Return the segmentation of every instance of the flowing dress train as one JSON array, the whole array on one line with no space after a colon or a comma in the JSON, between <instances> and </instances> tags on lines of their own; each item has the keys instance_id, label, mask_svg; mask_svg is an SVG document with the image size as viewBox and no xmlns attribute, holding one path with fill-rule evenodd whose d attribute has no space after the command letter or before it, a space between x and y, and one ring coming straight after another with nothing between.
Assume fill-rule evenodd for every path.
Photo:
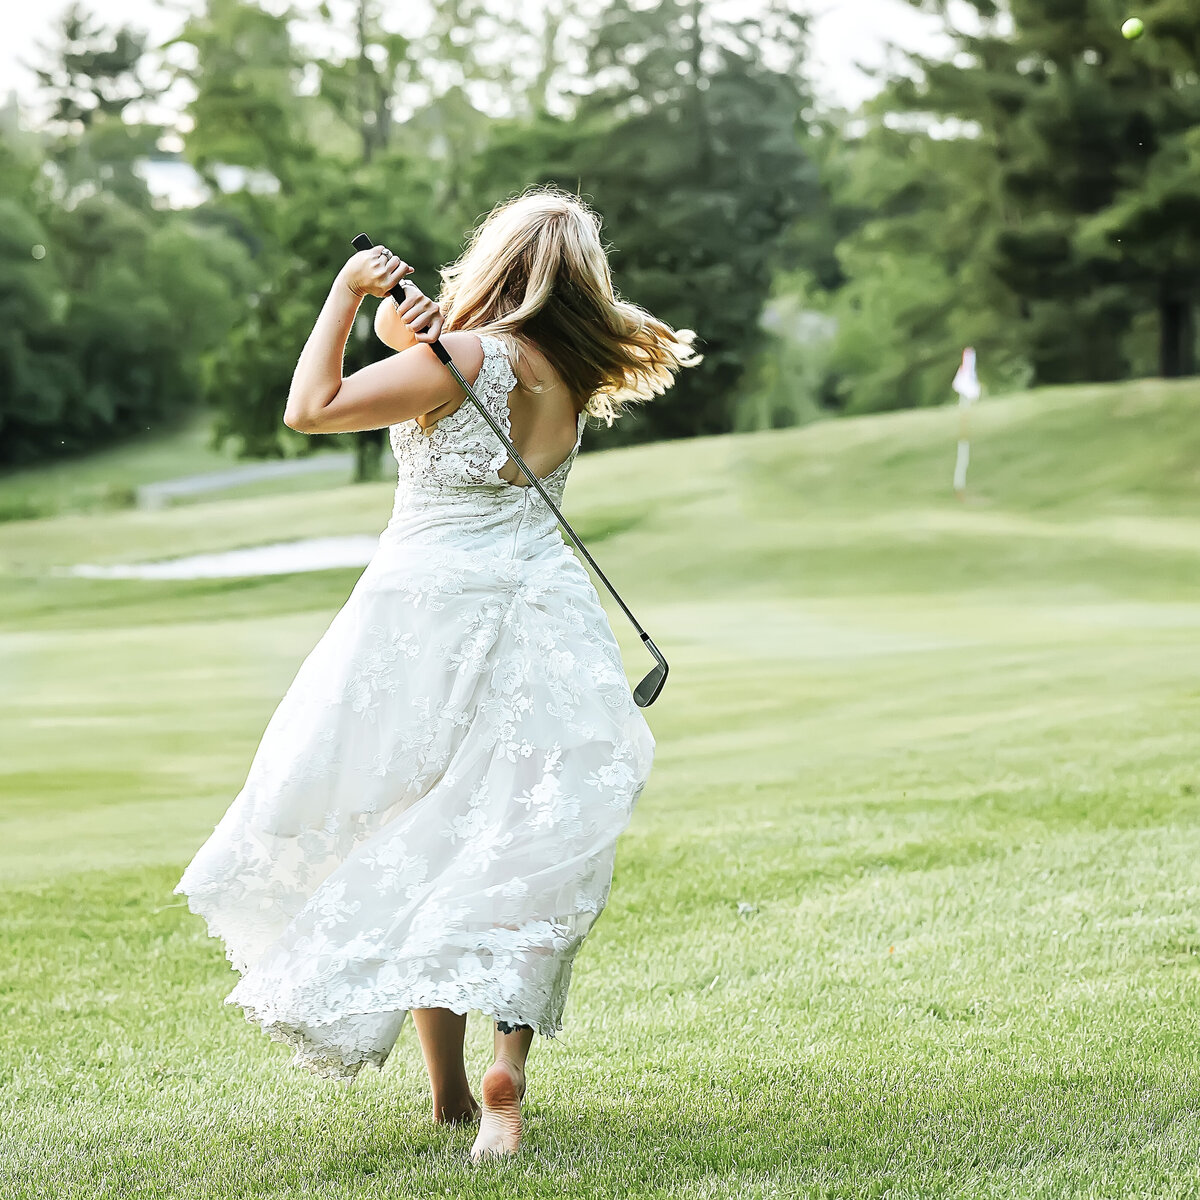
<instances>
[{"instance_id":1,"label":"flowing dress train","mask_svg":"<svg viewBox=\"0 0 1200 1200\"><path fill-rule=\"evenodd\" d=\"M295 1065L349 1082L366 1063L383 1066L412 1007L476 1010L552 1037L560 1029L575 955L608 900L616 844L649 777L656 742L631 693L615 638L588 573L565 543L553 513L534 488L511 485L497 473L510 456L470 399L426 432L414 419L389 428L399 474L392 517L347 601L301 666L263 733L244 786L176 885L242 976L226 1001L296 1052ZM507 397L517 382L502 342L485 334L476 394L506 433L511 429ZM581 413L575 448L542 483L559 504L587 416Z\"/></svg>"}]
</instances>

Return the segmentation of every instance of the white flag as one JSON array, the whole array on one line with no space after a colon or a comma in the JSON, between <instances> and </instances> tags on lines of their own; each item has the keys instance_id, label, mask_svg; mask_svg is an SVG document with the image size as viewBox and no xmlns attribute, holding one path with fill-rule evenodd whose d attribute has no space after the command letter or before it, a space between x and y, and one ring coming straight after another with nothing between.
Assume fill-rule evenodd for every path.
<instances>
[{"instance_id":1,"label":"white flag","mask_svg":"<svg viewBox=\"0 0 1200 1200\"><path fill-rule=\"evenodd\" d=\"M968 347L963 350L962 362L954 378L952 387L959 396L961 404L970 404L978 400L981 394L981 388L976 372L976 353L973 347Z\"/></svg>"}]
</instances>

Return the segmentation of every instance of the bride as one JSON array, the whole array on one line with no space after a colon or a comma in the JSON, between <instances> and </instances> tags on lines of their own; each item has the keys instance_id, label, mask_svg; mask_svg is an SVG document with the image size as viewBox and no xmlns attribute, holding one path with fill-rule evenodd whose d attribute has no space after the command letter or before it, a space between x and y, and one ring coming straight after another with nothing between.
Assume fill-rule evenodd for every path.
<instances>
[{"instance_id":1,"label":"bride","mask_svg":"<svg viewBox=\"0 0 1200 1200\"><path fill-rule=\"evenodd\" d=\"M571 194L539 187L496 208L475 232L460 260L445 270L438 304L408 284L405 302L380 305L375 329L399 353L342 378L344 346L364 296L386 297L413 269L382 247L358 252L339 272L297 365L283 420L310 434L387 428L398 467L394 507L375 554L271 717L242 788L177 885L242 976L226 1000L273 1038L291 1045L297 1066L350 1083L365 1064L382 1067L411 1011L430 1080L436 1122L480 1122L471 1157L513 1154L520 1145L526 1062L535 1032L551 1038L561 1027L574 957L608 901L617 840L650 776L655 741L626 681L619 649L591 579L564 542L553 513L428 344L437 338L558 505L589 414L613 423L627 406L664 392L680 368L699 361L691 338L615 295L596 215ZM474 1096L462 1057L466 1018L474 1010L494 1021L494 1060Z\"/></svg>"}]
</instances>

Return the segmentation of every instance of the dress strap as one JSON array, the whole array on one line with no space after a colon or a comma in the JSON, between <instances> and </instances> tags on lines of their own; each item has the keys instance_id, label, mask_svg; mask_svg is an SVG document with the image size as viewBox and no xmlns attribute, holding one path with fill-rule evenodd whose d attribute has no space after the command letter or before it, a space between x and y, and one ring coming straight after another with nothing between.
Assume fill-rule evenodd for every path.
<instances>
[{"instance_id":1,"label":"dress strap","mask_svg":"<svg viewBox=\"0 0 1200 1200\"><path fill-rule=\"evenodd\" d=\"M511 424L508 397L518 382L503 342L495 335L481 334L480 340L483 351L483 363L474 386L475 393L508 435L511 436Z\"/></svg>"}]
</instances>

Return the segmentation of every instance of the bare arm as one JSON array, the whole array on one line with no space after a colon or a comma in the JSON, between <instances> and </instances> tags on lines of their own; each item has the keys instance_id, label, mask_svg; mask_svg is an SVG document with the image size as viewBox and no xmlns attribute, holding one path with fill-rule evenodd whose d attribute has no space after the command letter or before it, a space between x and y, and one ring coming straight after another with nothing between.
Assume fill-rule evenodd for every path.
<instances>
[{"instance_id":1,"label":"bare arm","mask_svg":"<svg viewBox=\"0 0 1200 1200\"><path fill-rule=\"evenodd\" d=\"M408 334L408 349L382 362L374 363L344 380L342 370L345 345L365 292L385 296L412 268L392 256L385 261L375 249L356 254L338 274L298 362L283 420L291 428L310 433L338 433L380 428L416 417L460 398L462 390L426 344L438 338L442 322L437 306L412 287L402 308L387 300L379 307L390 311L384 324L388 343L394 345L402 338L396 323ZM475 336L455 333L444 342L460 371L472 379L482 365L482 351ZM382 322L377 312L376 329Z\"/></svg>"},{"instance_id":2,"label":"bare arm","mask_svg":"<svg viewBox=\"0 0 1200 1200\"><path fill-rule=\"evenodd\" d=\"M398 352L406 350L418 344L417 338L398 312L395 302L390 297L386 297L378 305L374 320L374 329L381 342Z\"/></svg>"},{"instance_id":3,"label":"bare arm","mask_svg":"<svg viewBox=\"0 0 1200 1200\"><path fill-rule=\"evenodd\" d=\"M342 368L345 344L356 318L363 297L352 291L343 275L339 273L332 286L298 361L293 377L283 420L291 428L307 432L310 424L337 393L343 383Z\"/></svg>"},{"instance_id":4,"label":"bare arm","mask_svg":"<svg viewBox=\"0 0 1200 1200\"><path fill-rule=\"evenodd\" d=\"M428 345L417 345L408 350L367 366L343 381L334 396L321 408L300 418L297 423L287 419L289 426L310 433L339 433L378 429L412 419L463 398L464 393L453 376ZM470 382L477 377L483 362L483 350L477 335L464 331L444 335L441 340L461 373Z\"/></svg>"}]
</instances>

